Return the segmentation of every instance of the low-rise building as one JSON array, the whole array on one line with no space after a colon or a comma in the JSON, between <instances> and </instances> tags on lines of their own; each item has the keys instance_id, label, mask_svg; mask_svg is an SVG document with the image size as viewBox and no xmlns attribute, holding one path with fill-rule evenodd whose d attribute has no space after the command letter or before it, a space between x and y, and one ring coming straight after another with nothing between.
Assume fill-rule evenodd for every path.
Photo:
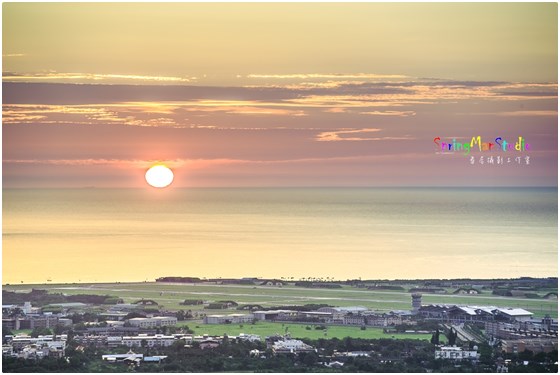
<instances>
[{"instance_id":1,"label":"low-rise building","mask_svg":"<svg viewBox=\"0 0 560 375\"><path fill-rule=\"evenodd\" d=\"M269 310L267 311L255 311L254 310L253 315L255 319L261 321L265 321L267 320L272 321L278 319L281 315L286 316L293 314L297 314L297 311L287 310Z\"/></svg>"},{"instance_id":2,"label":"low-rise building","mask_svg":"<svg viewBox=\"0 0 560 375\"><path fill-rule=\"evenodd\" d=\"M261 341L261 336L253 334L249 334L241 333L237 336L237 339L242 341L259 342Z\"/></svg>"},{"instance_id":3,"label":"low-rise building","mask_svg":"<svg viewBox=\"0 0 560 375\"><path fill-rule=\"evenodd\" d=\"M234 324L251 323L255 318L253 314L230 314L228 315L208 315L204 317L203 322L205 324Z\"/></svg>"},{"instance_id":4,"label":"low-rise building","mask_svg":"<svg viewBox=\"0 0 560 375\"><path fill-rule=\"evenodd\" d=\"M480 356L477 351L476 347L472 350L463 350L462 348L455 346L443 346L438 348L437 348L434 355L435 359L461 360L466 359L473 360L477 360Z\"/></svg>"},{"instance_id":5,"label":"low-rise building","mask_svg":"<svg viewBox=\"0 0 560 375\"><path fill-rule=\"evenodd\" d=\"M177 317L167 317L157 316L159 317L145 318L134 318L127 320L131 325L135 327L146 328L154 328L159 327L177 325Z\"/></svg>"},{"instance_id":6,"label":"low-rise building","mask_svg":"<svg viewBox=\"0 0 560 375\"><path fill-rule=\"evenodd\" d=\"M200 349L212 349L217 347L221 344L220 343L218 340L212 339L206 339L202 341L201 340L199 345Z\"/></svg>"},{"instance_id":7,"label":"low-rise building","mask_svg":"<svg viewBox=\"0 0 560 375\"><path fill-rule=\"evenodd\" d=\"M300 340L290 339L286 339L278 341L273 343L272 348L273 352L276 354L299 353L304 352L312 352L316 350L313 347L307 344Z\"/></svg>"},{"instance_id":8,"label":"low-rise building","mask_svg":"<svg viewBox=\"0 0 560 375\"><path fill-rule=\"evenodd\" d=\"M438 304L432 304L430 305L422 305L418 310L418 314L425 319L433 320L458 324L479 322L484 323L490 321L512 322L530 320L534 314L521 308L514 308L487 306L469 306Z\"/></svg>"},{"instance_id":9,"label":"low-rise building","mask_svg":"<svg viewBox=\"0 0 560 375\"><path fill-rule=\"evenodd\" d=\"M40 335L36 338L26 335L17 335L11 338L10 343L13 347L14 352L18 352L27 346L34 345L41 347L45 345L52 347L59 348L65 348L67 339L67 335Z\"/></svg>"},{"instance_id":10,"label":"low-rise building","mask_svg":"<svg viewBox=\"0 0 560 375\"><path fill-rule=\"evenodd\" d=\"M172 336L157 334L152 336L146 335L130 336L126 336L122 338L122 345L130 347L166 347L170 346L175 342L176 338Z\"/></svg>"},{"instance_id":11,"label":"low-rise building","mask_svg":"<svg viewBox=\"0 0 560 375\"><path fill-rule=\"evenodd\" d=\"M78 335L74 336L73 340L79 344L83 345L101 347L105 346L108 342L108 337L106 336L90 335L85 334L87 335Z\"/></svg>"},{"instance_id":12,"label":"low-rise building","mask_svg":"<svg viewBox=\"0 0 560 375\"><path fill-rule=\"evenodd\" d=\"M486 322L485 327L486 335L489 337L499 339L509 339L513 340L517 339L534 338L541 338L558 339L558 322L548 317L541 319L533 319L520 321L516 321L512 323L508 322L495 321L491 322Z\"/></svg>"},{"instance_id":13,"label":"low-rise building","mask_svg":"<svg viewBox=\"0 0 560 375\"><path fill-rule=\"evenodd\" d=\"M501 344L502 350L508 353L521 353L527 350L531 351L534 353L545 352L547 353L558 349L558 339L542 338L523 338L525 339L507 340L501 340Z\"/></svg>"}]
</instances>

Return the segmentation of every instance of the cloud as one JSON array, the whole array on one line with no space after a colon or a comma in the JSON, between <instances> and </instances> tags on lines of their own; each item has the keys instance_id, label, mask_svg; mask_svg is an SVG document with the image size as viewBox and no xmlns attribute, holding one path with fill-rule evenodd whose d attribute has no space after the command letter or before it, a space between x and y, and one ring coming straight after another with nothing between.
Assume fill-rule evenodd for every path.
<instances>
[{"instance_id":1,"label":"cloud","mask_svg":"<svg viewBox=\"0 0 560 375\"><path fill-rule=\"evenodd\" d=\"M4 83L3 112L5 124L21 124L34 122L44 124L110 124L147 127L191 128L195 125L214 126L216 121L223 122L226 115L238 116L249 123L260 117L285 117L287 127L301 125L293 123L300 117L307 116L309 127L338 128L332 119L348 116L350 121L360 121L358 116L372 116L385 117L393 123L398 119L436 111L446 111L445 106L471 105L474 101L485 104L480 115L509 116L558 116L551 99L556 97L557 83L520 83L425 80L417 82L409 80L400 82L350 83L345 79L343 86L305 89L247 87L211 87L176 85L120 85L86 84ZM516 111L494 102L524 102L513 108L539 108L538 111ZM244 127L261 127L260 124L238 124ZM327 121L327 126L317 126L317 121ZM353 127L368 126L362 123Z\"/></svg>"},{"instance_id":2,"label":"cloud","mask_svg":"<svg viewBox=\"0 0 560 375\"><path fill-rule=\"evenodd\" d=\"M371 111L367 112L358 112L361 114L365 115L386 116L395 116L404 117L413 116L417 114L413 111Z\"/></svg>"},{"instance_id":3,"label":"cloud","mask_svg":"<svg viewBox=\"0 0 560 375\"><path fill-rule=\"evenodd\" d=\"M196 77L155 76L143 75L113 74L79 73L66 73L54 72L32 73L25 73L3 72L3 81L9 82L12 81L28 82L37 81L56 81L60 80L64 81L68 80L93 81L138 81L164 83L188 83L196 81Z\"/></svg>"},{"instance_id":4,"label":"cloud","mask_svg":"<svg viewBox=\"0 0 560 375\"><path fill-rule=\"evenodd\" d=\"M351 74L337 73L326 74L316 73L307 73L305 74L251 74L247 75L248 78L265 79L336 79L400 79L407 78L407 75L393 74L390 75L386 74L360 73Z\"/></svg>"},{"instance_id":5,"label":"cloud","mask_svg":"<svg viewBox=\"0 0 560 375\"><path fill-rule=\"evenodd\" d=\"M65 166L109 166L127 169L133 168L140 169L146 169L155 164L163 164L172 169L186 167L190 170L197 169L203 169L214 166L219 166L235 164L256 165L295 164L307 164L331 162L352 162L391 159L395 158L395 154L378 154L378 155L319 157L296 158L292 159L263 160L245 159L223 158L203 159L205 158L187 159L176 159L162 160L152 159L148 160L134 159L96 159L92 158L84 159L6 159L2 161L5 164L23 164ZM428 153L401 153L398 158L428 158L432 155Z\"/></svg>"},{"instance_id":6,"label":"cloud","mask_svg":"<svg viewBox=\"0 0 560 375\"><path fill-rule=\"evenodd\" d=\"M322 132L317 135L316 140L325 142L338 141L352 141L381 140L381 138L375 137L369 137L363 134L378 132L382 129L372 128L365 128L363 129L343 129L339 130ZM348 134L354 135L350 137L347 137Z\"/></svg>"},{"instance_id":7,"label":"cloud","mask_svg":"<svg viewBox=\"0 0 560 375\"><path fill-rule=\"evenodd\" d=\"M558 116L558 112L553 110L526 110L524 111L517 111L501 112L495 113L495 115L502 116L524 117L525 116Z\"/></svg>"},{"instance_id":8,"label":"cloud","mask_svg":"<svg viewBox=\"0 0 560 375\"><path fill-rule=\"evenodd\" d=\"M10 53L8 54L3 54L2 57L4 58L17 57L21 57L26 56L25 54L21 53Z\"/></svg>"}]
</instances>

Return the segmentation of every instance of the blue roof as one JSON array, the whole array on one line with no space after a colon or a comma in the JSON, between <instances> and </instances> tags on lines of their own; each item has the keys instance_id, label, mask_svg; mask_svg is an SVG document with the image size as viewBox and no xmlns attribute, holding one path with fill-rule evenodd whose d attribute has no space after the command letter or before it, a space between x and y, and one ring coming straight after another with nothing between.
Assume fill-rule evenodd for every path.
<instances>
[{"instance_id":1,"label":"blue roof","mask_svg":"<svg viewBox=\"0 0 560 375\"><path fill-rule=\"evenodd\" d=\"M145 362L159 362L164 359L168 357L166 356L154 356L150 357L144 357L143 360Z\"/></svg>"}]
</instances>

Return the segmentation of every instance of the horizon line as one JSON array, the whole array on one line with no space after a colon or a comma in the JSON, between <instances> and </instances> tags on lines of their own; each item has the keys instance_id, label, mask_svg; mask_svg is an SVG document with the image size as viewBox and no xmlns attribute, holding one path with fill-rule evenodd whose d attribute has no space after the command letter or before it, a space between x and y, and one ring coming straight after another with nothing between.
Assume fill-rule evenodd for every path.
<instances>
[{"instance_id":1,"label":"horizon line","mask_svg":"<svg viewBox=\"0 0 560 375\"><path fill-rule=\"evenodd\" d=\"M397 282L424 281L457 281L461 280L480 281L494 281L511 280L534 279L558 279L558 276L517 276L519 277L485 278L471 278L467 277L447 278L422 278L400 279L377 279L369 278L363 279L359 278L340 280L322 281L329 283L342 283L352 281L361 281L365 282L370 281ZM45 285L85 284L94 284L137 283L141 284L150 283L158 283L157 279L149 280L109 281L76 281L56 282L18 283L3 283L2 287L8 286ZM246 279L259 280L278 280L285 281L279 277L212 277L184 276L161 276L164 277L189 278L199 278L201 282L224 280L242 280ZM162 281L159 283L188 284L192 284L192 282L184 282ZM286 282L290 282L307 281L304 279L296 279L292 280L286 280Z\"/></svg>"},{"instance_id":2,"label":"horizon line","mask_svg":"<svg viewBox=\"0 0 560 375\"><path fill-rule=\"evenodd\" d=\"M2 190L14 190L63 189L88 190L89 189L131 189L138 190L142 189L151 190L159 190L164 191L178 189L302 189L360 189L365 188L370 189L375 189L379 188L384 189L415 188L447 189L448 188L553 188L558 189L558 185L522 185L518 186L502 185L471 185L473 186L464 185L385 185L343 186L321 185L316 186L308 185L291 185L287 186L183 186L160 188L156 188L148 186L144 187L132 187L88 186L81 186L67 187L60 186L40 187L10 187L2 186Z\"/></svg>"}]
</instances>

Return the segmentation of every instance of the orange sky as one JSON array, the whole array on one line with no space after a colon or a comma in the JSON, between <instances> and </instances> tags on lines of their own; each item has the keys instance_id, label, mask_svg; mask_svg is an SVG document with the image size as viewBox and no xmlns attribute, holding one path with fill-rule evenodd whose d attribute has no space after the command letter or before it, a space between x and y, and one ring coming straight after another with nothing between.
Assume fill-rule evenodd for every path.
<instances>
[{"instance_id":1,"label":"orange sky","mask_svg":"<svg viewBox=\"0 0 560 375\"><path fill-rule=\"evenodd\" d=\"M557 185L557 4L129 4L3 4L3 187L144 187L143 172L152 162L163 161L176 171L174 186L363 186ZM468 156L436 154L433 138L466 140L479 135L485 139L525 137L532 145L530 166L508 165L497 167L470 165Z\"/></svg>"}]
</instances>

